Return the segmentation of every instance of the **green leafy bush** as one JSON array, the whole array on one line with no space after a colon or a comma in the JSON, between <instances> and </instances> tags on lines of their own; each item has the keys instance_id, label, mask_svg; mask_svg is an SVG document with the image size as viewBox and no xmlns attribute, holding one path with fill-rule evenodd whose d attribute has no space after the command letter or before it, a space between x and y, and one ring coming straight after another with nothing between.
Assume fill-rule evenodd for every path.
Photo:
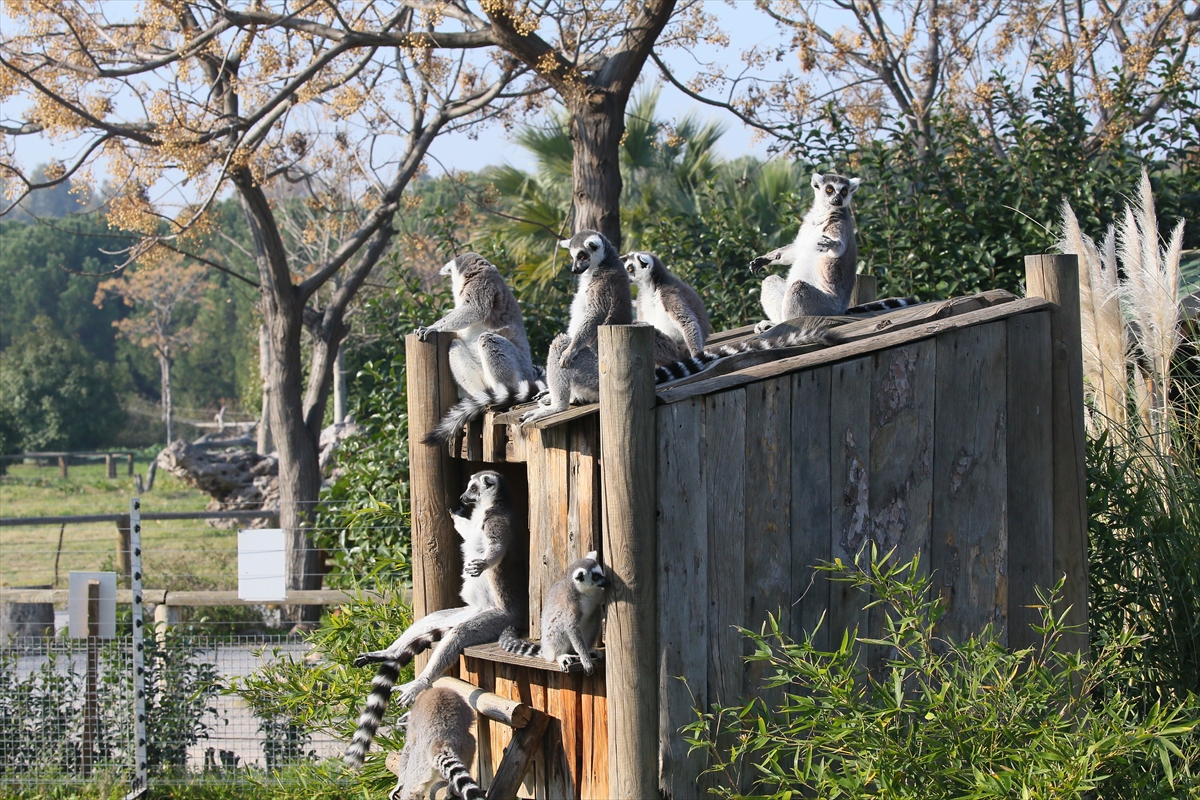
<instances>
[{"instance_id":1,"label":"green leafy bush","mask_svg":"<svg viewBox=\"0 0 1200 800\"><path fill-rule=\"evenodd\" d=\"M293 747L307 734L321 732L349 742L357 723L358 716L369 692L375 669L352 667L353 660L360 652L381 649L392 643L412 621L412 609L405 601L405 583L392 577L400 570L382 564L377 583L380 599L365 598L343 605L323 617L318 629L307 637L314 650L303 660L281 655L246 678L236 678L228 691L244 699L260 719L269 721L275 732L291 729ZM322 792L316 796L343 797L361 795L383 797L396 781L384 764L385 752L402 747L403 733L390 728L396 717L394 710L387 718L361 772L353 774L341 768L340 762L293 765L284 773L269 773L263 778L273 797L298 792L299 786ZM401 682L413 679L411 663L401 672ZM278 747L287 747L287 741L277 741Z\"/></svg>"},{"instance_id":2,"label":"green leafy bush","mask_svg":"<svg viewBox=\"0 0 1200 800\"><path fill-rule=\"evenodd\" d=\"M873 557L870 571L845 570L840 563L822 569L866 592L888 612L882 638L869 639L847 634L834 652L819 651L810 640L791 642L772 621L770 632L748 634L756 650L747 660L762 663L770 675L765 685L780 688L783 701L773 708L757 697L739 706L714 708L685 729L689 743L708 752L720 796L855 798L1157 798L1200 797L1200 745L1194 735L1200 709L1194 698L1139 707L1138 699L1118 690L1137 677L1126 657L1142 640L1129 630L1099 643L1091 658L1058 650L1065 629L1049 610L1054 598L1045 596L1039 645L1014 652L1002 647L991 628L965 642L947 641L936 632L941 610L931 591L931 578L920 573L919 558L896 565ZM867 673L861 666L861 645L887 648L888 658L879 669Z\"/></svg>"}]
</instances>

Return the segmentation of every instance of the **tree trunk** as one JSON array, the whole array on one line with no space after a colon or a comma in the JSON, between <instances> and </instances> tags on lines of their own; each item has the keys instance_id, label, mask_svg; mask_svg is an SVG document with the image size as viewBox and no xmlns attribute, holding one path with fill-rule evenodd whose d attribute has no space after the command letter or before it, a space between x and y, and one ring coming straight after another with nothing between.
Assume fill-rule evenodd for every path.
<instances>
[{"instance_id":1,"label":"tree trunk","mask_svg":"<svg viewBox=\"0 0 1200 800\"><path fill-rule=\"evenodd\" d=\"M257 441L256 452L260 455L266 455L273 450L270 429L270 385L268 381L268 377L270 370L270 341L266 325L260 325L259 332L259 372L262 383L262 393L260 417L257 433Z\"/></svg>"},{"instance_id":2,"label":"tree trunk","mask_svg":"<svg viewBox=\"0 0 1200 800\"><path fill-rule=\"evenodd\" d=\"M347 415L347 383L345 373L344 346L339 346L334 366L333 396L334 400L334 424L344 422Z\"/></svg>"},{"instance_id":3,"label":"tree trunk","mask_svg":"<svg viewBox=\"0 0 1200 800\"><path fill-rule=\"evenodd\" d=\"M620 171L619 148L624 131L624 104L615 92L591 88L585 96L571 106L571 138L574 149L573 168L573 195L574 231L590 229L600 231L619 250L621 246L620 201L622 182Z\"/></svg>"},{"instance_id":4,"label":"tree trunk","mask_svg":"<svg viewBox=\"0 0 1200 800\"><path fill-rule=\"evenodd\" d=\"M309 516L317 501L321 483L318 448L321 421L311 431L303 414L304 374L301 362L301 337L303 330L303 306L297 287L293 285L281 236L268 200L248 170L239 170L233 176L253 240L260 279L261 307L265 321L270 357L269 368L265 377L270 397L270 426L279 459L280 525L285 531L287 589L318 589L321 583L320 558L306 531ZM288 619L298 621L319 619L320 607L285 608Z\"/></svg>"},{"instance_id":5,"label":"tree trunk","mask_svg":"<svg viewBox=\"0 0 1200 800\"><path fill-rule=\"evenodd\" d=\"M166 425L166 441L168 445L174 441L173 422L173 408L170 370L171 366L170 359L165 355L159 352L158 357L160 366L161 384L161 401L163 418Z\"/></svg>"}]
</instances>

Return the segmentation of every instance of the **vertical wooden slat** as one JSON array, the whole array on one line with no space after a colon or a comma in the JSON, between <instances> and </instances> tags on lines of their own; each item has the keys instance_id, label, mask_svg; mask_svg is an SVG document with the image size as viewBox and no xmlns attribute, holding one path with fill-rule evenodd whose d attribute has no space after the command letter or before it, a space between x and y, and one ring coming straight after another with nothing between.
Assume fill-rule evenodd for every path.
<instances>
[{"instance_id":1,"label":"vertical wooden slat","mask_svg":"<svg viewBox=\"0 0 1200 800\"><path fill-rule=\"evenodd\" d=\"M831 533L830 556L848 566L863 566L869 557L870 515L869 452L871 357L832 366L831 379L830 430L831 460ZM867 635L868 614L863 609L869 599L866 594L843 582L831 582L829 590L829 642L831 647L837 647L845 633L857 628L860 635Z\"/></svg>"},{"instance_id":2,"label":"vertical wooden slat","mask_svg":"<svg viewBox=\"0 0 1200 800\"><path fill-rule=\"evenodd\" d=\"M1035 587L1050 589L1054 584L1054 522L1053 377L1050 312L1042 311L1012 317L1007 320L1008 490L1008 508L1009 646L1015 650L1029 646L1041 638L1030 626L1041 622L1041 614L1030 606L1039 602Z\"/></svg>"},{"instance_id":3,"label":"vertical wooden slat","mask_svg":"<svg viewBox=\"0 0 1200 800\"><path fill-rule=\"evenodd\" d=\"M603 671L597 671L594 675L584 678L585 696L591 702L584 705L583 716L584 723L583 736L585 758L581 790L581 800L606 800L610 798L607 736L608 726L606 683Z\"/></svg>"},{"instance_id":4,"label":"vertical wooden slat","mask_svg":"<svg viewBox=\"0 0 1200 800\"><path fill-rule=\"evenodd\" d=\"M1054 496L1054 578L1066 577L1062 601L1055 610L1056 615L1066 614L1065 623L1078 628L1079 633L1062 639L1065 646L1084 651L1088 647L1087 626L1087 515L1084 411L1079 294L1078 258L1074 255L1034 255L1025 257L1027 294L1031 297L1042 297L1056 305L1051 321L1053 394Z\"/></svg>"},{"instance_id":5,"label":"vertical wooden slat","mask_svg":"<svg viewBox=\"0 0 1200 800\"><path fill-rule=\"evenodd\" d=\"M506 460L506 447L508 439L507 425L496 423L497 412L489 411L484 414L482 433L482 461L492 463Z\"/></svg>"},{"instance_id":6,"label":"vertical wooden slat","mask_svg":"<svg viewBox=\"0 0 1200 800\"><path fill-rule=\"evenodd\" d=\"M953 331L937 337L937 380L932 553L931 564L946 612L938 626L942 635L962 641L979 633L986 624L993 623L1000 642L1005 643L1008 606L1006 564L1008 549L1007 540L1006 323L1002 321Z\"/></svg>"},{"instance_id":7,"label":"vertical wooden slat","mask_svg":"<svg viewBox=\"0 0 1200 800\"><path fill-rule=\"evenodd\" d=\"M934 421L936 389L936 348L934 340L924 340L874 354L872 358L869 474L871 537L881 556L893 551L893 563L906 563L920 553L922 572L929 568L933 495ZM883 634L887 609L877 605L869 613L869 631L873 638ZM876 645L868 649L867 666L873 669L889 654Z\"/></svg>"},{"instance_id":8,"label":"vertical wooden slat","mask_svg":"<svg viewBox=\"0 0 1200 800\"><path fill-rule=\"evenodd\" d=\"M436 332L423 343L414 333L405 337L409 427L413 604L414 618L419 619L429 613L459 604L461 557L458 538L449 515L461 493L460 467L444 448L423 445L420 440L436 426L446 411L457 400L457 390L449 367L448 346L455 337L454 333ZM427 651L416 658L416 670L423 669L430 655Z\"/></svg>"},{"instance_id":9,"label":"vertical wooden slat","mask_svg":"<svg viewBox=\"0 0 1200 800\"><path fill-rule=\"evenodd\" d=\"M762 631L770 615L776 616L783 632L790 633L792 564L791 529L791 376L753 383L746 387L746 499L744 581L745 600L743 625L749 630ZM744 662L744 692L763 696L771 706L782 697L782 689L766 690L762 688L767 668L762 662ZM742 652L748 656L753 648L752 641L744 639Z\"/></svg>"},{"instance_id":10,"label":"vertical wooden slat","mask_svg":"<svg viewBox=\"0 0 1200 800\"><path fill-rule=\"evenodd\" d=\"M698 398L658 407L658 545L659 549L658 606L660 653L659 680L659 755L660 789L667 798L688 798L700 795L697 780L705 765L701 752L689 754L678 728L694 720L693 693L702 705L707 694L707 622L709 566L705 492L706 487L701 450L704 431L703 401Z\"/></svg>"},{"instance_id":11,"label":"vertical wooden slat","mask_svg":"<svg viewBox=\"0 0 1200 800\"><path fill-rule=\"evenodd\" d=\"M569 502L567 526L568 536L566 560L568 564L592 550L599 550L599 538L600 516L598 515L599 499L597 491L598 463L597 456L599 437L598 416L594 415L571 422L569 436Z\"/></svg>"},{"instance_id":12,"label":"vertical wooden slat","mask_svg":"<svg viewBox=\"0 0 1200 800\"><path fill-rule=\"evenodd\" d=\"M549 793L547 786L550 753L547 745L553 738L551 729L558 727L552 718L541 747L528 774L532 777L531 796L537 800L559 800ZM548 708L546 687L543 682L544 672L529 670L521 670L522 685L527 681L530 705L536 709L545 712Z\"/></svg>"},{"instance_id":13,"label":"vertical wooden slat","mask_svg":"<svg viewBox=\"0 0 1200 800\"><path fill-rule=\"evenodd\" d=\"M798 642L817 630L816 646L823 649L828 646L830 621L827 617L830 587L826 575L813 570L813 565L830 560L831 503L830 474L831 453L830 396L831 368L824 368L796 373L792 377L791 531L792 547L792 579L791 594L794 604L791 614L791 637Z\"/></svg>"},{"instance_id":14,"label":"vertical wooden slat","mask_svg":"<svg viewBox=\"0 0 1200 800\"><path fill-rule=\"evenodd\" d=\"M859 274L856 278L850 301L851 306L863 304L876 300L877 296L877 277Z\"/></svg>"},{"instance_id":15,"label":"vertical wooden slat","mask_svg":"<svg viewBox=\"0 0 1200 800\"><path fill-rule=\"evenodd\" d=\"M657 448L652 327L613 325L599 328L600 418L603 478L605 559L614 579L609 595L605 634L607 659L606 678L610 690L609 747L610 790L614 798L651 798L658 790L657 747L658 721L658 652L656 598L657 558L655 513Z\"/></svg>"},{"instance_id":16,"label":"vertical wooden slat","mask_svg":"<svg viewBox=\"0 0 1200 800\"><path fill-rule=\"evenodd\" d=\"M529 481L530 513L529 580L529 634L532 639L540 639L540 620L545 594L550 585L562 577L565 572L568 490L567 426L561 425L539 430L530 440L526 450Z\"/></svg>"},{"instance_id":17,"label":"vertical wooden slat","mask_svg":"<svg viewBox=\"0 0 1200 800\"><path fill-rule=\"evenodd\" d=\"M703 453L707 503L708 571L708 660L708 702L734 703L742 694L741 636L736 628L743 624L745 503L745 436L746 394L744 388L704 397L705 440Z\"/></svg>"},{"instance_id":18,"label":"vertical wooden slat","mask_svg":"<svg viewBox=\"0 0 1200 800\"><path fill-rule=\"evenodd\" d=\"M544 739L546 797L555 800L562 798L572 799L576 797L572 782L571 757L574 749L572 740L568 736L569 721L571 709L567 699L569 692L570 676L553 672L540 672L545 681L546 701L545 711L552 717Z\"/></svg>"}]
</instances>

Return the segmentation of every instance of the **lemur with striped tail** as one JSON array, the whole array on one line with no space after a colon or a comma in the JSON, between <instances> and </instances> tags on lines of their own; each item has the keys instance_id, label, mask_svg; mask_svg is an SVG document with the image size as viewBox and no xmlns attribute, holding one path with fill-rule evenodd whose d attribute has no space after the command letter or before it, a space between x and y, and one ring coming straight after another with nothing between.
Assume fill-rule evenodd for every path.
<instances>
[{"instance_id":1,"label":"lemur with striped tail","mask_svg":"<svg viewBox=\"0 0 1200 800\"><path fill-rule=\"evenodd\" d=\"M500 646L507 651L530 657L540 657L549 662L556 663L562 671L567 671L574 662L578 661L589 676L594 670L593 659L595 655L592 650L599 636L605 589L610 583L594 550L569 566L566 576L553 584L547 592L541 620L542 641L538 644L517 638L515 628L507 628L500 637Z\"/></svg>"},{"instance_id":2,"label":"lemur with striped tail","mask_svg":"<svg viewBox=\"0 0 1200 800\"><path fill-rule=\"evenodd\" d=\"M422 342L434 331L455 331L459 338L450 345L449 357L451 372L463 398L446 413L437 427L423 438L425 445L450 442L467 423L476 418L489 406L509 406L531 400L545 390L544 373L533 362L518 302L496 267L475 252L455 257L443 266L439 274L451 276L455 308L440 320L415 331Z\"/></svg>"},{"instance_id":3,"label":"lemur with striped tail","mask_svg":"<svg viewBox=\"0 0 1200 800\"><path fill-rule=\"evenodd\" d=\"M389 794L389 800L417 800L427 797L438 782L444 780L454 795L465 800L486 800L485 792L471 776L467 765L475 759L476 742L470 731L476 715L466 701L451 689L435 686L420 696L409 713L406 740L400 756L397 787Z\"/></svg>"},{"instance_id":4,"label":"lemur with striped tail","mask_svg":"<svg viewBox=\"0 0 1200 800\"><path fill-rule=\"evenodd\" d=\"M416 621L387 649L360 654L354 662L355 667L378 663L377 673L356 730L344 758L349 766L356 767L362 764L382 720L402 668L418 654L437 643L427 666L415 680L400 687L400 706L408 706L455 662L465 648L497 641L503 631L516 623L517 597L514 573L518 568L506 558L519 524L505 481L499 473L488 470L473 474L460 501L471 508L470 515L453 514L454 526L463 539L463 586L460 595L467 606L433 612Z\"/></svg>"}]
</instances>

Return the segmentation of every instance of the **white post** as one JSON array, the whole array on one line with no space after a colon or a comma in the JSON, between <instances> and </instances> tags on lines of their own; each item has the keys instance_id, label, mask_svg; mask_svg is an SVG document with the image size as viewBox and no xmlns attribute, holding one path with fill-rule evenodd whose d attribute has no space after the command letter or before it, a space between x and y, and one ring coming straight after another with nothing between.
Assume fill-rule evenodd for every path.
<instances>
[{"instance_id":1,"label":"white post","mask_svg":"<svg viewBox=\"0 0 1200 800\"><path fill-rule=\"evenodd\" d=\"M143 588L142 559L140 529L140 497L131 498L129 519L132 610L132 651L134 700L135 775L131 795L135 797L143 795L148 787L145 691Z\"/></svg>"}]
</instances>

